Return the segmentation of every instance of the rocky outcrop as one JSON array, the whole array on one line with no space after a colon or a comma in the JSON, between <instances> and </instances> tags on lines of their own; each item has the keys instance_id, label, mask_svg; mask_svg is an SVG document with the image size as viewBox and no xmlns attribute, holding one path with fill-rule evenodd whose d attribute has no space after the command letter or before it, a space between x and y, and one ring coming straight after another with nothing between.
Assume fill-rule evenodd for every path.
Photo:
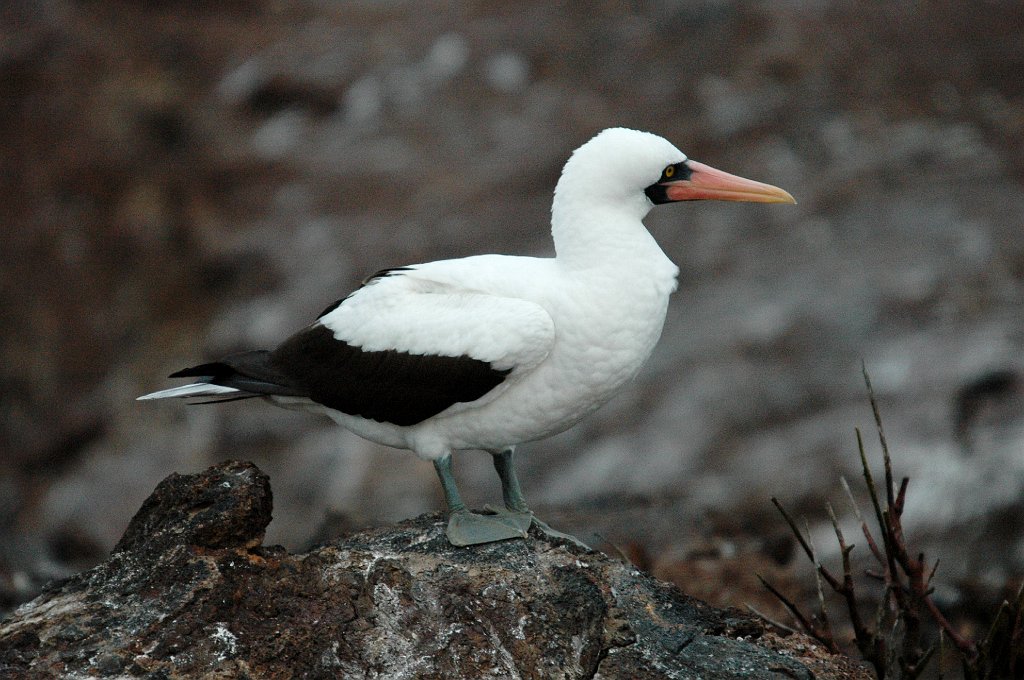
<instances>
[{"instance_id":1,"label":"rocky outcrop","mask_svg":"<svg viewBox=\"0 0 1024 680\"><path fill-rule=\"evenodd\" d=\"M259 545L272 513L268 477L251 463L226 462L195 475L167 477L144 504L107 561L63 582L51 584L43 594L0 623L0 675L6 678L98 677L203 678L640 678L868 678L868 674L845 659L822 656L805 637L779 638L743 612L717 610L608 556L544 537L459 549L447 544L440 515L426 515L391 527L359 532L301 554Z\"/></svg>"}]
</instances>

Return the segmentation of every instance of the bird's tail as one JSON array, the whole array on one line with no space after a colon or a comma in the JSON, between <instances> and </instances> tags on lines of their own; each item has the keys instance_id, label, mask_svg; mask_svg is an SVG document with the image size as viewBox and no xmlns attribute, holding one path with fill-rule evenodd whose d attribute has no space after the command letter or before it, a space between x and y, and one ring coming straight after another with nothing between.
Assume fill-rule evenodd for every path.
<instances>
[{"instance_id":1,"label":"bird's tail","mask_svg":"<svg viewBox=\"0 0 1024 680\"><path fill-rule=\"evenodd\" d=\"M171 374L171 378L187 377L196 378L197 382L158 391L141 396L136 400L150 400L170 398L186 398L209 397L207 401L195 403L213 403L273 395L306 397L307 394L273 366L270 352L262 350L235 354L216 362L208 363L184 369Z\"/></svg>"},{"instance_id":2,"label":"bird's tail","mask_svg":"<svg viewBox=\"0 0 1024 680\"><path fill-rule=\"evenodd\" d=\"M137 397L137 400L150 400L171 398L214 397L213 401L220 401L255 396L257 395L246 394L235 388L204 382L199 382L153 392Z\"/></svg>"}]
</instances>

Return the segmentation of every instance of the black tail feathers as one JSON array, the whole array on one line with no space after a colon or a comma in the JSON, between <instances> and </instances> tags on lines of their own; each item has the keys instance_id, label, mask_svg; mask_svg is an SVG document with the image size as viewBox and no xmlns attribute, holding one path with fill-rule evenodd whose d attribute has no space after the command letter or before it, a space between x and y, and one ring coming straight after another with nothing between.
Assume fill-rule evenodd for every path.
<instances>
[{"instance_id":1,"label":"black tail feathers","mask_svg":"<svg viewBox=\"0 0 1024 680\"><path fill-rule=\"evenodd\" d=\"M307 397L306 392L295 385L293 381L274 367L271 363L271 353L265 350L255 350L230 355L219 361L207 363L183 369L171 374L170 378L200 378L203 382L235 388L254 396L273 395ZM210 402L228 400L226 399L215 399ZM237 395L233 398L246 398Z\"/></svg>"}]
</instances>

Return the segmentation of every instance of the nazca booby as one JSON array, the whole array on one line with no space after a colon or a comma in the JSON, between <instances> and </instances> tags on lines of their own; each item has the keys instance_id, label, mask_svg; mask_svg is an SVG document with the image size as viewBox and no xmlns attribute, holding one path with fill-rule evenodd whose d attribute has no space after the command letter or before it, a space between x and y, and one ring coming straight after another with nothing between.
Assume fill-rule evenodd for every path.
<instances>
[{"instance_id":1,"label":"nazca booby","mask_svg":"<svg viewBox=\"0 0 1024 680\"><path fill-rule=\"evenodd\" d=\"M570 155L554 191L551 226L555 250L554 258L482 255L381 270L274 350L247 351L171 374L196 381L138 398L202 397L207 403L259 397L281 406L326 414L342 426L373 442L410 450L435 464L450 516L446 532L452 544L465 545L522 537L531 524L557 534L531 514L522 494L512 463L514 446L562 432L605 403L619 387L636 375L659 338L678 271L641 222L655 204L704 199L794 204L793 196L776 187L731 175L691 160L668 141L654 134L614 127L596 135ZM450 464L453 451L476 448L491 453L502 485L504 508L487 514L470 513L460 498Z\"/></svg>"}]
</instances>

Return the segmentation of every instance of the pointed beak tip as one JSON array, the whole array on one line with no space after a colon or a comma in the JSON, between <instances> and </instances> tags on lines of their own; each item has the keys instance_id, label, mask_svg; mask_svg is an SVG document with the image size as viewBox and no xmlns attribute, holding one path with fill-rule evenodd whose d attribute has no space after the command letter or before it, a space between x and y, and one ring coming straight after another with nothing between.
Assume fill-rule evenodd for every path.
<instances>
[{"instance_id":1,"label":"pointed beak tip","mask_svg":"<svg viewBox=\"0 0 1024 680\"><path fill-rule=\"evenodd\" d=\"M782 194L777 202L783 204L791 204L795 205L798 204L797 200L788 192L784 190L780 190Z\"/></svg>"}]
</instances>

